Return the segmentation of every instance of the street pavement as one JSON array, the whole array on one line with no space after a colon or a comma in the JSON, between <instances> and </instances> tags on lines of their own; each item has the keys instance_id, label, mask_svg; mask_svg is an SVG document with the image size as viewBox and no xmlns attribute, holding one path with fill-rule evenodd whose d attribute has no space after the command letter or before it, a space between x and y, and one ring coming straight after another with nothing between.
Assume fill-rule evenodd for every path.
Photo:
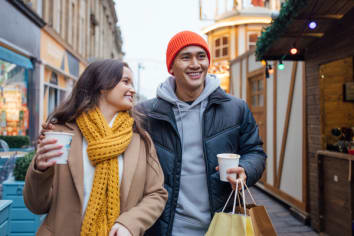
<instances>
[{"instance_id":1,"label":"street pavement","mask_svg":"<svg viewBox=\"0 0 354 236\"><path fill-rule=\"evenodd\" d=\"M257 204L258 205L262 205L266 207L267 212L270 217L273 224L278 235L279 236L315 236L320 235L315 232L312 228L306 225L302 222L293 216L287 206L275 199L271 196L256 187L252 187L250 190ZM250 202L247 200L248 204Z\"/></svg>"}]
</instances>

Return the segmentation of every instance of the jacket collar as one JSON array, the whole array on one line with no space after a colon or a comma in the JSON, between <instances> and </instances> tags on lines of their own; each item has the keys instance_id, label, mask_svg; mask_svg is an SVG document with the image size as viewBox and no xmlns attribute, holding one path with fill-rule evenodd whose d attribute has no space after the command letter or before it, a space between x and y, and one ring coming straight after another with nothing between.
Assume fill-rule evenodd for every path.
<instances>
[{"instance_id":1,"label":"jacket collar","mask_svg":"<svg viewBox=\"0 0 354 236\"><path fill-rule=\"evenodd\" d=\"M172 108L173 104L170 103L160 98L157 98L155 102L153 104L152 111L149 113L157 113L161 115L165 115L172 119L174 118ZM224 102L230 101L231 99L219 86L214 92L209 95L208 100L208 106L214 104L220 104Z\"/></svg>"},{"instance_id":2,"label":"jacket collar","mask_svg":"<svg viewBox=\"0 0 354 236\"><path fill-rule=\"evenodd\" d=\"M120 193L120 201L121 201L120 205L124 207L125 206L127 206L127 204L125 204L128 200L129 193L132 186L132 184L140 154L141 148L142 143L139 134L135 133L134 133L131 141L124 153L123 164L123 174L121 182ZM124 208L122 209L124 212ZM146 152L148 151L147 149Z\"/></svg>"},{"instance_id":3,"label":"jacket collar","mask_svg":"<svg viewBox=\"0 0 354 236\"><path fill-rule=\"evenodd\" d=\"M83 163L83 158L82 148L83 138L78 126L74 123L65 123L65 126L70 129L73 133L74 135L72 141L69 155L68 160L68 166L72 175L75 187L78 193L80 199L81 205L82 207L83 205L84 185L83 174L84 176Z\"/></svg>"},{"instance_id":4,"label":"jacket collar","mask_svg":"<svg viewBox=\"0 0 354 236\"><path fill-rule=\"evenodd\" d=\"M230 101L232 99L219 87L209 96L208 101L208 106L214 104L220 104L224 102Z\"/></svg>"}]
</instances>

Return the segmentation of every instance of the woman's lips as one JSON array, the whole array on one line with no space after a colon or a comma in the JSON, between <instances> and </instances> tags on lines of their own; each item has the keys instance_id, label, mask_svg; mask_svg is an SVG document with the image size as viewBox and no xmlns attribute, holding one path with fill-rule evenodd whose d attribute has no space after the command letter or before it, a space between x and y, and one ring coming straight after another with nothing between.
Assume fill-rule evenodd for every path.
<instances>
[{"instance_id":1,"label":"woman's lips","mask_svg":"<svg viewBox=\"0 0 354 236\"><path fill-rule=\"evenodd\" d=\"M133 97L129 95L125 95L126 98L128 98L130 102L133 102Z\"/></svg>"}]
</instances>

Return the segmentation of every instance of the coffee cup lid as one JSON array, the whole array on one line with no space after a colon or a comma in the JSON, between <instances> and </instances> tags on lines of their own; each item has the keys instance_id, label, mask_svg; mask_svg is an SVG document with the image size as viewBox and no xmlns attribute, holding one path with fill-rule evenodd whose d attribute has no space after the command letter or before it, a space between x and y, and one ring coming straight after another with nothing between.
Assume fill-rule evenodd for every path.
<instances>
[{"instance_id":1,"label":"coffee cup lid","mask_svg":"<svg viewBox=\"0 0 354 236\"><path fill-rule=\"evenodd\" d=\"M240 155L232 153L220 153L222 154L217 154L217 157L220 158L228 158L228 159L232 158L236 158L236 159L240 158Z\"/></svg>"},{"instance_id":2,"label":"coffee cup lid","mask_svg":"<svg viewBox=\"0 0 354 236\"><path fill-rule=\"evenodd\" d=\"M43 133L46 134L51 135L49 134L56 135L68 135L72 136L75 134L71 133L61 132L52 131L48 131Z\"/></svg>"}]
</instances>

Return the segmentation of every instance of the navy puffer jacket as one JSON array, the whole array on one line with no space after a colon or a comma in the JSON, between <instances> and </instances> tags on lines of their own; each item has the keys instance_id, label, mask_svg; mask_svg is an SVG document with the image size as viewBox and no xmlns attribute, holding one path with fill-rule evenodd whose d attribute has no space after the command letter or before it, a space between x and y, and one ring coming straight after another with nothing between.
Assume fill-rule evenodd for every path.
<instances>
[{"instance_id":1,"label":"navy puffer jacket","mask_svg":"<svg viewBox=\"0 0 354 236\"><path fill-rule=\"evenodd\" d=\"M218 164L216 155L219 153L236 153L241 155L240 164L245 170L247 175L247 185L252 186L260 179L264 169L266 155L263 150L256 123L247 105L244 101L226 94L222 89L218 88L208 97L208 104L203 115L203 149L206 167L208 189L211 214L213 216L215 212L221 211L231 191L230 183L220 182L219 173L214 169ZM165 179L165 187L169 194L166 206L160 218L145 234L149 236L170 236L177 203L180 185L180 181L182 157L182 147L172 107L173 105L159 98L155 98L144 102L137 105L137 110L145 115L145 127L151 136L155 145L159 160L163 170Z\"/></svg>"}]
</instances>

